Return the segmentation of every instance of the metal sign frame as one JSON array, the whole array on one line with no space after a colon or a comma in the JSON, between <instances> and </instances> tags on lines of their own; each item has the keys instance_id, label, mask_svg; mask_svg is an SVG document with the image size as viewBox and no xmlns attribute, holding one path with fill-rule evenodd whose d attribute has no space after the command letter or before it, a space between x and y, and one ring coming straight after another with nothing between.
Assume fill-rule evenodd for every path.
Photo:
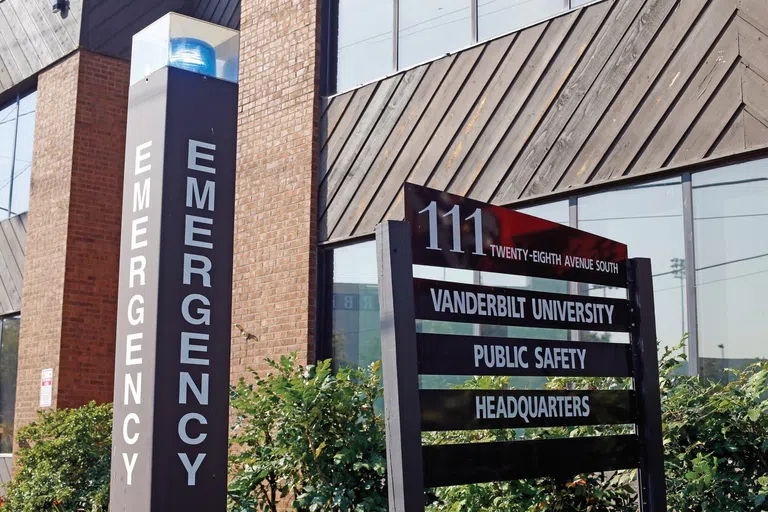
<instances>
[{"instance_id":1,"label":"metal sign frame","mask_svg":"<svg viewBox=\"0 0 768 512\"><path fill-rule=\"evenodd\" d=\"M406 221L386 221L376 227L387 450L390 512L422 512L425 508L424 488L547 476L562 478L581 473L638 468L641 512L666 512L666 497L661 426L661 413L651 264L648 258L629 259L624 263L629 300L626 323L613 331L630 332L630 346L597 344L417 334L415 321L428 309L418 304L419 281L413 279L412 225ZM419 375L447 371L452 375L530 375L621 376L634 378L634 391L619 395L601 397L605 404L619 403L617 421L631 418L636 426L635 435L545 440L422 446L422 430L489 428L488 422L463 425L456 418L444 425L428 415L436 410L435 392L419 393ZM504 347L525 346L529 350L544 346L559 348L593 346L605 361L618 361L618 369L600 369L595 364L568 373L561 370L532 372L530 368L470 368L468 364L445 360L460 354L471 357L470 344L484 344ZM568 463L544 464L541 454L570 452L574 455ZM430 265L443 265L456 255L448 254L445 260L429 253ZM567 425L587 424L562 418L538 424ZM516 420L506 419L493 428L513 428L520 426ZM489 323L480 318L457 320L447 314L438 316L443 320ZM489 288L440 282L463 290ZM440 338L445 339L447 349L443 352L436 348ZM442 194L463 204L470 200ZM427 415L426 419L420 397L426 397ZM553 269L537 269L538 273L553 274ZM556 327L567 328L569 322L559 322ZM472 201L471 206L479 209L483 204ZM416 188L407 184L406 195ZM517 265L514 273L526 275ZM419 240L430 240L420 231ZM567 235L578 238L578 230ZM559 278L573 279L573 273ZM536 391L527 395L551 393ZM508 396L527 392L508 392ZM581 271L579 278L590 277ZM425 264L421 255L416 261ZM596 237L585 232L585 238ZM532 296L536 292L520 292ZM598 416L605 419L607 412Z\"/></svg>"}]
</instances>

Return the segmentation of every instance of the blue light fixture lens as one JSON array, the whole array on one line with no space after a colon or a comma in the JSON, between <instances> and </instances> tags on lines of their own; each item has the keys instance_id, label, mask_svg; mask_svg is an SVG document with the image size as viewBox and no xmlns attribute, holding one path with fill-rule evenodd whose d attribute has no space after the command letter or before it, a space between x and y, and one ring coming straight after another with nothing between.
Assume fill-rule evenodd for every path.
<instances>
[{"instance_id":1,"label":"blue light fixture lens","mask_svg":"<svg viewBox=\"0 0 768 512\"><path fill-rule=\"evenodd\" d=\"M209 44L199 39L187 37L180 37L171 39L170 58L170 66L190 71L195 73L215 77L216 75L216 61L214 48Z\"/></svg>"}]
</instances>

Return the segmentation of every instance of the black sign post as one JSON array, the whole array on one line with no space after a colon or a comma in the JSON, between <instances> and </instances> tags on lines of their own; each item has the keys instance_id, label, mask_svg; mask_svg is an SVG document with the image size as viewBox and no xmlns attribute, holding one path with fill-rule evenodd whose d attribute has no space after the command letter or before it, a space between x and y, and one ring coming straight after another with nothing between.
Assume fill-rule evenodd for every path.
<instances>
[{"instance_id":1,"label":"black sign post","mask_svg":"<svg viewBox=\"0 0 768 512\"><path fill-rule=\"evenodd\" d=\"M626 246L608 239L517 212L406 183L405 192L406 222L388 221L377 226L382 353L384 375L390 511L417 512L424 511L424 488L547 476L565 478L581 473L638 468L642 512L666 512L659 383L651 269L649 259L628 259ZM633 391L419 390L418 374L461 375L633 377ZM629 300L590 297L417 279L413 279L412 264L508 273L628 288ZM438 431L614 424L636 425L635 435L451 445L421 445L421 431ZM469 323L630 333L631 344L592 343L416 333L416 319Z\"/></svg>"},{"instance_id":2,"label":"black sign post","mask_svg":"<svg viewBox=\"0 0 768 512\"><path fill-rule=\"evenodd\" d=\"M385 386L385 418L388 473L388 488L390 512L422 512L424 508L424 476L422 462L418 372L412 276L411 238L409 226L402 222L387 222L377 226L376 231L379 268L379 296L381 323L382 357L382 369Z\"/></svg>"}]
</instances>

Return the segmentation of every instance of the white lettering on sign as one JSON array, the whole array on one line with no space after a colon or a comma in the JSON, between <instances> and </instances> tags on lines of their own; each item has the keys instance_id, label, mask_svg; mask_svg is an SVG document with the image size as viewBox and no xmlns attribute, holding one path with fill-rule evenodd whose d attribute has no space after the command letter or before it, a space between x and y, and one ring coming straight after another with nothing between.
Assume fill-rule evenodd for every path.
<instances>
[{"instance_id":1,"label":"white lettering on sign","mask_svg":"<svg viewBox=\"0 0 768 512\"><path fill-rule=\"evenodd\" d=\"M567 322L613 324L613 315L614 305L587 303L555 299L539 299L532 300L532 309L533 317L538 320L550 320Z\"/></svg>"},{"instance_id":2,"label":"white lettering on sign","mask_svg":"<svg viewBox=\"0 0 768 512\"><path fill-rule=\"evenodd\" d=\"M430 288L431 300L434 311L438 313L443 313L486 316L500 318L513 318L522 319L526 318L527 307L534 320L595 324L607 324L612 325L614 321L614 305L588 302L580 302L564 299L553 299L533 298L529 303L526 297L517 297L513 295L495 294L479 292Z\"/></svg>"},{"instance_id":3,"label":"white lettering on sign","mask_svg":"<svg viewBox=\"0 0 768 512\"><path fill-rule=\"evenodd\" d=\"M497 368L529 368L529 358L528 347L511 345L491 345L475 344L473 348L474 356L474 367L486 369ZM533 354L533 367L537 369L566 370L585 370L586 349L553 347L536 347Z\"/></svg>"},{"instance_id":4,"label":"white lettering on sign","mask_svg":"<svg viewBox=\"0 0 768 512\"><path fill-rule=\"evenodd\" d=\"M205 428L208 424L206 409L200 410L199 406L209 407L209 360L206 356L210 339L211 311L211 299L200 293L187 293L180 305L182 316L188 327L180 333L179 362L186 367L179 374L178 404L183 406L196 405L195 410L182 415L178 422L177 434L182 443L190 447L201 445L208 436ZM205 288L211 288L213 265L210 258L213 248L214 219L212 215L215 210L215 182L193 174L197 172L216 174L215 163L215 144L189 139L188 144L187 170L191 173L187 176L186 185L185 206L196 211L185 214L183 269L181 286L201 285ZM196 476L207 455L204 450L195 453L193 462L190 453L184 452L177 453L187 476L187 486L197 486ZM196 435L190 434L190 424L195 424Z\"/></svg>"},{"instance_id":5,"label":"white lettering on sign","mask_svg":"<svg viewBox=\"0 0 768 512\"><path fill-rule=\"evenodd\" d=\"M127 407L142 405L143 388L142 390L143 348L145 313L145 302L146 270L147 260L145 252L148 246L150 232L149 217L145 214L152 201L151 175L138 177L152 170L152 140L136 145L133 175L134 181L128 186L131 191L133 217L128 219L130 227L129 262L127 272L128 288L135 291L128 301L126 315L130 326L136 330L125 334L125 351L122 362L126 369L123 379L123 405ZM138 411L129 411L123 419L121 431L123 443L129 446L135 445L141 438L141 430L137 427L143 423ZM137 451L132 453L122 452L121 456L126 472L126 485L132 485L132 475L141 454Z\"/></svg>"},{"instance_id":6,"label":"white lettering on sign","mask_svg":"<svg viewBox=\"0 0 768 512\"><path fill-rule=\"evenodd\" d=\"M546 418L562 418L585 417L590 416L589 396L513 396L481 395L475 397L475 419L506 419L519 418L529 424L531 419Z\"/></svg>"},{"instance_id":7,"label":"white lettering on sign","mask_svg":"<svg viewBox=\"0 0 768 512\"><path fill-rule=\"evenodd\" d=\"M454 290L452 294L450 290L430 288L434 311L444 313L457 313L471 315L518 318L525 318L525 306L527 298L508 295L479 293Z\"/></svg>"}]
</instances>

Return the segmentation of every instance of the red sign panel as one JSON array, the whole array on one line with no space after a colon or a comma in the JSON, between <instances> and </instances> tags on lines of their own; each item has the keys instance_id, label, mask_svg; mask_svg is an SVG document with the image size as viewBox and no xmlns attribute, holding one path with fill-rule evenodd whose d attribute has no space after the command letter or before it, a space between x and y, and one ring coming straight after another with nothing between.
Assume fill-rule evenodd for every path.
<instances>
[{"instance_id":1,"label":"red sign panel","mask_svg":"<svg viewBox=\"0 0 768 512\"><path fill-rule=\"evenodd\" d=\"M505 208L411 184L405 184L405 219L411 224L413 260L415 264L514 274L605 285L626 288L627 245L583 231Z\"/></svg>"}]
</instances>

